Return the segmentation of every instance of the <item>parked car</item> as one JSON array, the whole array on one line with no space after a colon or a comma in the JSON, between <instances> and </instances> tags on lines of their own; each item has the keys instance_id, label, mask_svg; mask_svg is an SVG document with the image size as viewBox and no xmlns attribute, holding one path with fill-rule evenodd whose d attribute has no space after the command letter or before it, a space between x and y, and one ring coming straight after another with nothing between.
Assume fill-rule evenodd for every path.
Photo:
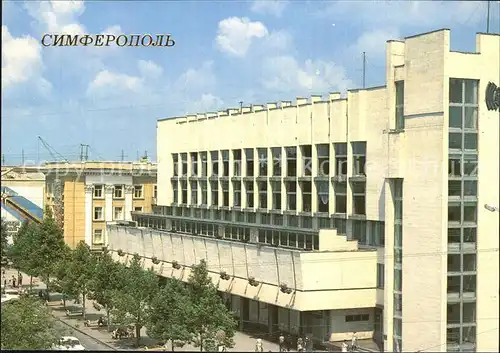
<instances>
[{"instance_id":1,"label":"parked car","mask_svg":"<svg viewBox=\"0 0 500 353\"><path fill-rule=\"evenodd\" d=\"M77 350L75 351L85 350L84 346L82 345L81 344L78 338L70 336L65 336L60 339L58 343L54 348L54 350Z\"/></svg>"}]
</instances>

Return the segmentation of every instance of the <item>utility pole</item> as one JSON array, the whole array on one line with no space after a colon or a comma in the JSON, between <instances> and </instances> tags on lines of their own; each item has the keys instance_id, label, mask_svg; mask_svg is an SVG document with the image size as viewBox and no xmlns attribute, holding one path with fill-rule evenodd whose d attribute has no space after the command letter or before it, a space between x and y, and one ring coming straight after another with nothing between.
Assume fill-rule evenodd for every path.
<instances>
[{"instance_id":1,"label":"utility pole","mask_svg":"<svg viewBox=\"0 0 500 353\"><path fill-rule=\"evenodd\" d=\"M148 158L147 150L145 150L144 158L148 159L146 158Z\"/></svg>"},{"instance_id":2,"label":"utility pole","mask_svg":"<svg viewBox=\"0 0 500 353\"><path fill-rule=\"evenodd\" d=\"M124 154L124 150L122 148L121 153L121 160L123 163L124 160L124 156L125 158Z\"/></svg>"},{"instance_id":3,"label":"utility pole","mask_svg":"<svg viewBox=\"0 0 500 353\"><path fill-rule=\"evenodd\" d=\"M2 165L5 165L5 154L2 154Z\"/></svg>"},{"instance_id":4,"label":"utility pole","mask_svg":"<svg viewBox=\"0 0 500 353\"><path fill-rule=\"evenodd\" d=\"M488 0L487 3L487 26L486 33L489 34L490 17L490 10L491 0Z\"/></svg>"},{"instance_id":5,"label":"utility pole","mask_svg":"<svg viewBox=\"0 0 500 353\"><path fill-rule=\"evenodd\" d=\"M366 88L365 82L366 80L366 54L364 51L362 54L363 60L362 77L362 85L363 89Z\"/></svg>"},{"instance_id":6,"label":"utility pole","mask_svg":"<svg viewBox=\"0 0 500 353\"><path fill-rule=\"evenodd\" d=\"M238 102L240 103L240 113L242 113L243 103L243 101Z\"/></svg>"},{"instance_id":7,"label":"utility pole","mask_svg":"<svg viewBox=\"0 0 500 353\"><path fill-rule=\"evenodd\" d=\"M22 149L22 164L24 167L25 160L24 149Z\"/></svg>"}]
</instances>

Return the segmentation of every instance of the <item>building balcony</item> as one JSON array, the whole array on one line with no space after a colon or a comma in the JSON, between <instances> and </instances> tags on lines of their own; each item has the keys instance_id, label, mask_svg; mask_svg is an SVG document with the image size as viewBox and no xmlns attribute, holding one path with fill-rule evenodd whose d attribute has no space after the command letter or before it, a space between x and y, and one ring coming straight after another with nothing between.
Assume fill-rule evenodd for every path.
<instances>
[{"instance_id":1,"label":"building balcony","mask_svg":"<svg viewBox=\"0 0 500 353\"><path fill-rule=\"evenodd\" d=\"M305 251L275 247L256 243L244 243L210 237L125 226L116 224L108 224L108 248L114 259L127 264L136 252L142 257L144 268L153 269L158 275L177 278L187 282L192 267L202 260L206 260L212 280L221 291L282 307L302 311L347 309L375 307L377 298L376 287L376 268L377 258L376 251L359 249L356 241L348 241L345 236L337 235L336 230L320 230L320 251Z\"/></svg>"}]
</instances>

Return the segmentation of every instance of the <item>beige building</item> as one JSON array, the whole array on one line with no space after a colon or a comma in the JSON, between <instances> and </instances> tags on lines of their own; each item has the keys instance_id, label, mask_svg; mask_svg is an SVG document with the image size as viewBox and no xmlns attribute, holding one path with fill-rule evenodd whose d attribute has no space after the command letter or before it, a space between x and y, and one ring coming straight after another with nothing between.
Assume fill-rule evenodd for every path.
<instances>
[{"instance_id":1,"label":"beige building","mask_svg":"<svg viewBox=\"0 0 500 353\"><path fill-rule=\"evenodd\" d=\"M73 248L82 240L95 249L101 249L106 243L107 239L105 226L106 222L131 220L131 212L152 212L152 205L156 204L156 182L157 168L155 164L139 162L104 162L89 161L85 162L64 163L62 162L46 163L43 169L46 176L46 204L51 206L56 219L63 226L66 243Z\"/></svg>"},{"instance_id":2,"label":"beige building","mask_svg":"<svg viewBox=\"0 0 500 353\"><path fill-rule=\"evenodd\" d=\"M387 351L498 351L499 347L499 238L498 234L499 176L499 135L500 35L476 34L476 52L468 53L450 51L450 30L440 30L387 43L386 86L348 91L346 98L335 92L325 99L319 96L225 111L159 120L158 125L158 206L149 214L132 214L139 227L109 225L109 245L116 259L124 262L135 253L143 255L146 266L167 277L188 278L190 267L205 258L216 284L240 319L240 328L264 330L276 335L280 332L312 336L316 342L350 340L355 331L361 345Z\"/></svg>"}]
</instances>

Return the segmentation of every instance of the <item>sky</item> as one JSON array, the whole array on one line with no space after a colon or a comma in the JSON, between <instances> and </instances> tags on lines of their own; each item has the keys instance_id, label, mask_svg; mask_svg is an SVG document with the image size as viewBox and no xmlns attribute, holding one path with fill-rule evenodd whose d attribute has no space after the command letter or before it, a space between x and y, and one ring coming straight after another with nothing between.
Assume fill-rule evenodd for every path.
<instances>
[{"instance_id":1,"label":"sky","mask_svg":"<svg viewBox=\"0 0 500 353\"><path fill-rule=\"evenodd\" d=\"M29 163L55 160L39 140L38 135L65 159L74 160L80 159L80 143L89 145L89 158L100 160L133 160L146 153L152 160L156 160L156 120L239 107L272 102L354 89L362 86L362 52L366 53L366 87L385 85L385 41L443 28L451 29L452 50L474 51L476 32L486 32L487 2L393 1L278 1L274 0L226 1L18 1L2 1L2 127L1 137L2 157L6 164L16 164ZM173 47L63 46L41 46L41 38L45 33L74 34L170 34L176 43ZM490 1L490 33L500 33L500 1Z\"/></svg>"}]
</instances>

